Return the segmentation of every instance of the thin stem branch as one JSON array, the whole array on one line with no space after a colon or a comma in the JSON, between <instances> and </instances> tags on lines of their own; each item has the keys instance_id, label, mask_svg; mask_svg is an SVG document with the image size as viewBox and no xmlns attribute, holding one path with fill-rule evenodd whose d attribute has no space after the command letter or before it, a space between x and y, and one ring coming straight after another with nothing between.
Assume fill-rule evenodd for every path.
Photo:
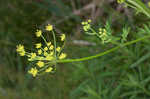
<instances>
[{"instance_id":1,"label":"thin stem branch","mask_svg":"<svg viewBox=\"0 0 150 99\"><path fill-rule=\"evenodd\" d=\"M125 43L122 45L120 45L116 47L110 49L106 51L92 56L80 58L78 59L70 59L58 60L55 62L59 63L63 63L76 62L84 61L93 59L99 57L103 56L104 55L108 54L122 47L124 47L135 43L141 41L145 39L150 38L150 35L146 35L148 36L145 36L141 38L135 40Z\"/></svg>"},{"instance_id":2,"label":"thin stem branch","mask_svg":"<svg viewBox=\"0 0 150 99\"><path fill-rule=\"evenodd\" d=\"M43 35L41 35L41 36L47 46L47 42Z\"/></svg>"},{"instance_id":3,"label":"thin stem branch","mask_svg":"<svg viewBox=\"0 0 150 99\"><path fill-rule=\"evenodd\" d=\"M56 61L57 59L57 57L56 54L57 56L56 51L56 45L57 47L56 43L56 39L54 31L52 30L53 37L54 41L54 50Z\"/></svg>"}]
</instances>

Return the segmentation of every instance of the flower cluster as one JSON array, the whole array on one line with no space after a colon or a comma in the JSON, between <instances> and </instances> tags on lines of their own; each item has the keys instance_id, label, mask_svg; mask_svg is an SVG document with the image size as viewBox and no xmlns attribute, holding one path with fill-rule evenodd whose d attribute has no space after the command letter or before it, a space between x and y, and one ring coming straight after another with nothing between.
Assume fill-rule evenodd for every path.
<instances>
[{"instance_id":1,"label":"flower cluster","mask_svg":"<svg viewBox=\"0 0 150 99\"><path fill-rule=\"evenodd\" d=\"M90 22L91 24L91 20L89 18L89 20L81 23L83 26L83 30L87 32L88 31L89 31L91 27Z\"/></svg>"},{"instance_id":2,"label":"flower cluster","mask_svg":"<svg viewBox=\"0 0 150 99\"><path fill-rule=\"evenodd\" d=\"M111 37L109 33L107 32L105 28L99 28L99 31L98 32L93 29L90 24L91 22L90 18L89 20L81 23L83 26L83 30L84 30L86 34L90 35L94 35L101 39L101 40L103 44L106 43L111 42Z\"/></svg>"},{"instance_id":3,"label":"flower cluster","mask_svg":"<svg viewBox=\"0 0 150 99\"><path fill-rule=\"evenodd\" d=\"M99 36L101 39L103 44L106 43L110 42L111 41L110 37L107 32L105 28L99 28Z\"/></svg>"},{"instance_id":4,"label":"flower cluster","mask_svg":"<svg viewBox=\"0 0 150 99\"><path fill-rule=\"evenodd\" d=\"M24 56L25 54L25 50L23 45L19 44L18 46L17 44L17 48L16 51L21 55L19 56Z\"/></svg>"},{"instance_id":5,"label":"flower cluster","mask_svg":"<svg viewBox=\"0 0 150 99\"><path fill-rule=\"evenodd\" d=\"M52 25L48 24L45 28L46 31L51 31L53 33L54 43L50 42L51 41L47 42L47 41L42 34L42 30L37 30L35 34L36 34L36 37L40 37L44 40L45 44L43 44L40 42L39 42L36 44L35 45L36 51L34 52L27 52L24 50L24 46L20 44L18 46L17 44L17 48L16 50L20 55L21 56L26 56L28 57L28 61L33 62L35 63L34 67L30 68L30 70L28 70L28 73L32 75L33 77L37 77L35 76L45 73L52 72L56 69L56 65L57 61L62 59L66 58L67 55L66 54L62 52L63 47L57 46L56 44L56 40ZM65 34L62 34L60 37L60 41L64 42L65 40Z\"/></svg>"}]
</instances>

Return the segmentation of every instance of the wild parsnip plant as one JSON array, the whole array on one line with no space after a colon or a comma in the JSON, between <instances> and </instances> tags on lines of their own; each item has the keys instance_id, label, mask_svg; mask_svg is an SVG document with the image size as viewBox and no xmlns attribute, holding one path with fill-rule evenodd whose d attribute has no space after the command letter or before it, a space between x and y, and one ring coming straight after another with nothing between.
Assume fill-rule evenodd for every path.
<instances>
[{"instance_id":1,"label":"wild parsnip plant","mask_svg":"<svg viewBox=\"0 0 150 99\"><path fill-rule=\"evenodd\" d=\"M42 74L49 73L47 72L53 73L56 69L57 63L72 63L68 65L74 65L67 68L73 68L72 71L74 72L69 72L69 80L73 81L68 83L72 85L69 91L71 94L69 99L150 99L150 88L149 84L150 80L149 64L150 50L149 44L150 32L150 22L145 22L139 26L135 24L134 30L132 27L125 25L119 32L113 29L108 21L102 26L95 28L92 24L92 20L88 20L81 23L83 27L84 32L91 38L98 39L100 44L95 47L103 48L103 45L105 45L104 49L100 50L96 48L101 52L92 56L88 56L87 51L86 53L87 57L73 59L69 58L65 58L67 54L63 53L62 50L64 45L60 46L57 45L55 34L52 25L48 25L45 30L49 32L49 36L52 34L55 42L51 42L46 40L43 35L45 33L41 30L37 30L36 36L43 39L45 43L38 42L35 46L36 52L27 52L23 45L17 45L17 52L22 56L27 56L29 62L33 62L35 64L28 71L28 73L35 77ZM118 0L118 3L121 3L123 5L134 8L138 13L142 13L149 18L149 13L148 9L150 8L143 3L139 0ZM66 38L64 34L57 38L64 43L65 38ZM61 85L62 89L65 89L65 86ZM51 84L49 83L46 85L48 86ZM89 51L85 48L84 50ZM79 62L75 64L74 62ZM61 94L63 90L60 91ZM42 86L44 85L38 84ZM85 61L87 62L80 62ZM74 49L77 50L79 49Z\"/></svg>"},{"instance_id":2,"label":"wild parsnip plant","mask_svg":"<svg viewBox=\"0 0 150 99\"><path fill-rule=\"evenodd\" d=\"M27 52L24 47L24 46L20 44L16 46L18 47L17 48L16 50L20 55L21 56L26 56L28 57L28 61L37 63L29 70L28 71L29 74L32 74L33 77L37 77L35 76L45 73L49 73L50 71L50 73L54 72L56 68L57 60L61 60L65 58L66 58L67 55L64 53L62 51L64 45L60 46L62 47L56 45L56 39L55 34L53 30L53 26L49 24L45 27L45 30L52 33L53 35L54 41L53 43L49 41L48 41L44 38L42 30L37 30L35 34L36 34L36 37L40 37L44 40L45 44L43 44L40 42L39 41L36 45L35 43L35 48L38 50L35 52ZM60 41L64 42L65 40L65 34L62 34L60 37Z\"/></svg>"},{"instance_id":3,"label":"wild parsnip plant","mask_svg":"<svg viewBox=\"0 0 150 99\"><path fill-rule=\"evenodd\" d=\"M42 74L46 72L51 72L55 71L56 67L56 64L59 63L72 62L83 61L96 58L112 52L120 48L140 41L146 39L150 37L150 35L147 35L132 41L126 42L127 41L127 37L130 31L130 29L129 27L125 27L122 29L122 33L121 36L113 36L112 33L113 30L112 30L110 25L109 22L106 22L106 26L105 24L104 27L99 27L99 29L98 30L94 30L91 25L91 21L92 22L90 19L86 21L81 23L83 25L83 29L85 33L92 36L96 36L100 39L102 44L111 43L117 45L117 46L113 48L97 54L92 56L80 58L78 59L63 59L67 56L66 54L61 52L63 47L64 46L60 47L56 45L56 39L55 34L53 30L53 26L49 24L45 27L45 30L51 32L52 32L53 38L54 38L54 42L52 43L47 41L42 34L42 30L38 30L36 31L36 35L37 37L41 37L44 41L45 43L44 45L41 43L40 42L34 45L36 46L37 52L30 52L30 53L25 50L23 45L18 45L16 50L20 55L21 56L26 56L28 57L28 61L35 62L36 62L36 66L33 67L27 72L33 75L33 77ZM118 3L126 3L124 4L135 9L139 12L142 12L149 17L150 17L150 9L145 6L141 1L137 0L126 0L128 1L122 0L118 0ZM60 37L60 39L63 43L65 39L66 38L64 33Z\"/></svg>"}]
</instances>

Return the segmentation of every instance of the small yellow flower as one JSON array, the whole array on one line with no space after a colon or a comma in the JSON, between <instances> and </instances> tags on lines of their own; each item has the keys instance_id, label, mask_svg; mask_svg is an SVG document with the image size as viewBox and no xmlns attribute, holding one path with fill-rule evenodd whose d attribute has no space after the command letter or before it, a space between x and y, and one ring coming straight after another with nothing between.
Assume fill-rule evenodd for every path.
<instances>
[{"instance_id":1,"label":"small yellow flower","mask_svg":"<svg viewBox=\"0 0 150 99\"><path fill-rule=\"evenodd\" d=\"M42 35L42 31L41 30L37 30L36 32L36 36L39 37Z\"/></svg>"},{"instance_id":2,"label":"small yellow flower","mask_svg":"<svg viewBox=\"0 0 150 99\"><path fill-rule=\"evenodd\" d=\"M53 68L51 67L50 67L46 69L45 72L51 72Z\"/></svg>"},{"instance_id":3,"label":"small yellow flower","mask_svg":"<svg viewBox=\"0 0 150 99\"><path fill-rule=\"evenodd\" d=\"M36 46L36 48L41 48L42 44L40 43L35 44Z\"/></svg>"},{"instance_id":4,"label":"small yellow flower","mask_svg":"<svg viewBox=\"0 0 150 99\"><path fill-rule=\"evenodd\" d=\"M59 47L57 47L56 50L58 52L60 52L61 48Z\"/></svg>"},{"instance_id":5,"label":"small yellow flower","mask_svg":"<svg viewBox=\"0 0 150 99\"><path fill-rule=\"evenodd\" d=\"M50 46L51 44L51 42L47 42L47 46Z\"/></svg>"},{"instance_id":6,"label":"small yellow flower","mask_svg":"<svg viewBox=\"0 0 150 99\"><path fill-rule=\"evenodd\" d=\"M111 41L110 35L108 34L106 29L104 28L99 28L99 36L102 41L103 45L105 43L107 43Z\"/></svg>"},{"instance_id":7,"label":"small yellow flower","mask_svg":"<svg viewBox=\"0 0 150 99\"><path fill-rule=\"evenodd\" d=\"M25 53L24 46L20 44L18 45L17 46L16 51L18 52L20 56L25 56Z\"/></svg>"},{"instance_id":8,"label":"small yellow flower","mask_svg":"<svg viewBox=\"0 0 150 99\"><path fill-rule=\"evenodd\" d=\"M31 59L35 58L36 57L36 53L31 53Z\"/></svg>"},{"instance_id":9,"label":"small yellow flower","mask_svg":"<svg viewBox=\"0 0 150 99\"><path fill-rule=\"evenodd\" d=\"M48 54L48 53L44 51L44 56L47 56Z\"/></svg>"},{"instance_id":10,"label":"small yellow flower","mask_svg":"<svg viewBox=\"0 0 150 99\"><path fill-rule=\"evenodd\" d=\"M65 34L62 34L60 37L62 42L63 41L65 40Z\"/></svg>"},{"instance_id":11,"label":"small yellow flower","mask_svg":"<svg viewBox=\"0 0 150 99\"><path fill-rule=\"evenodd\" d=\"M102 28L98 28L100 29L98 30L102 32Z\"/></svg>"},{"instance_id":12,"label":"small yellow flower","mask_svg":"<svg viewBox=\"0 0 150 99\"><path fill-rule=\"evenodd\" d=\"M85 25L85 22L80 23L83 25Z\"/></svg>"},{"instance_id":13,"label":"small yellow flower","mask_svg":"<svg viewBox=\"0 0 150 99\"><path fill-rule=\"evenodd\" d=\"M32 68L27 72L33 75L34 78L37 74L38 72L39 71L35 68L37 67L33 68Z\"/></svg>"},{"instance_id":14,"label":"small yellow flower","mask_svg":"<svg viewBox=\"0 0 150 99\"><path fill-rule=\"evenodd\" d=\"M25 51L21 51L20 53L19 51L20 56L25 56Z\"/></svg>"},{"instance_id":15,"label":"small yellow flower","mask_svg":"<svg viewBox=\"0 0 150 99\"><path fill-rule=\"evenodd\" d=\"M54 46L52 44L50 47L50 50L53 50L54 48Z\"/></svg>"},{"instance_id":16,"label":"small yellow flower","mask_svg":"<svg viewBox=\"0 0 150 99\"><path fill-rule=\"evenodd\" d=\"M37 64L37 66L41 67L40 68L44 66L44 62L40 61L38 61Z\"/></svg>"},{"instance_id":17,"label":"small yellow flower","mask_svg":"<svg viewBox=\"0 0 150 99\"><path fill-rule=\"evenodd\" d=\"M89 19L88 22L91 23L91 19Z\"/></svg>"},{"instance_id":18,"label":"small yellow flower","mask_svg":"<svg viewBox=\"0 0 150 99\"><path fill-rule=\"evenodd\" d=\"M46 47L45 46L44 51L47 51L49 49Z\"/></svg>"},{"instance_id":19,"label":"small yellow flower","mask_svg":"<svg viewBox=\"0 0 150 99\"><path fill-rule=\"evenodd\" d=\"M101 30L100 32L99 30L99 34L102 34Z\"/></svg>"},{"instance_id":20,"label":"small yellow flower","mask_svg":"<svg viewBox=\"0 0 150 99\"><path fill-rule=\"evenodd\" d=\"M40 55L42 54L42 50L40 48L38 51L39 56Z\"/></svg>"},{"instance_id":21,"label":"small yellow flower","mask_svg":"<svg viewBox=\"0 0 150 99\"><path fill-rule=\"evenodd\" d=\"M20 44L18 45L17 46L16 51L19 52L24 51L24 46Z\"/></svg>"},{"instance_id":22,"label":"small yellow flower","mask_svg":"<svg viewBox=\"0 0 150 99\"><path fill-rule=\"evenodd\" d=\"M52 31L53 30L53 26L49 24L46 26L46 30L48 31Z\"/></svg>"},{"instance_id":23,"label":"small yellow flower","mask_svg":"<svg viewBox=\"0 0 150 99\"><path fill-rule=\"evenodd\" d=\"M59 59L63 59L66 58L67 55L65 53L61 53L61 56L60 54Z\"/></svg>"}]
</instances>

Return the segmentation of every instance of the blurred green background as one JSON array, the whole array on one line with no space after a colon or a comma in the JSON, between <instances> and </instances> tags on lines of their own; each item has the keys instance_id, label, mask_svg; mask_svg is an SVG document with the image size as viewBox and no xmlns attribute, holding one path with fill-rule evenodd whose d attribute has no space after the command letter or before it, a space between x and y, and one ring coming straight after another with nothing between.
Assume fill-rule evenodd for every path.
<instances>
[{"instance_id":1,"label":"blurred green background","mask_svg":"<svg viewBox=\"0 0 150 99\"><path fill-rule=\"evenodd\" d=\"M129 34L129 41L142 36L137 34L137 26L141 26L143 23L147 23L149 21L145 16L141 14L135 15L135 11L129 8L126 8L122 5L117 4L116 0L0 0L0 50L0 99L150 99L150 76L150 61L149 63L150 51L149 40L145 40L143 41L118 50L112 53L89 61L72 63L58 64L58 71L54 74L48 74L40 77L34 78L27 74L27 70L30 66L26 59L17 55L16 50L16 45L22 43L28 48L33 48L36 41L38 41L34 35L35 30L38 28L43 28L47 23L53 24L57 33L66 33L67 37L67 41L65 51L68 55L68 58L78 58L93 55L97 53L102 52L115 46L110 44L105 45L101 44L98 38L86 35L82 29L81 22L91 18L94 28L99 28L100 26L104 26L106 21L110 20L112 27L114 31L114 35L121 35L122 27L126 25L132 28L132 33ZM148 0L144 1L145 5Z\"/></svg>"}]
</instances>

